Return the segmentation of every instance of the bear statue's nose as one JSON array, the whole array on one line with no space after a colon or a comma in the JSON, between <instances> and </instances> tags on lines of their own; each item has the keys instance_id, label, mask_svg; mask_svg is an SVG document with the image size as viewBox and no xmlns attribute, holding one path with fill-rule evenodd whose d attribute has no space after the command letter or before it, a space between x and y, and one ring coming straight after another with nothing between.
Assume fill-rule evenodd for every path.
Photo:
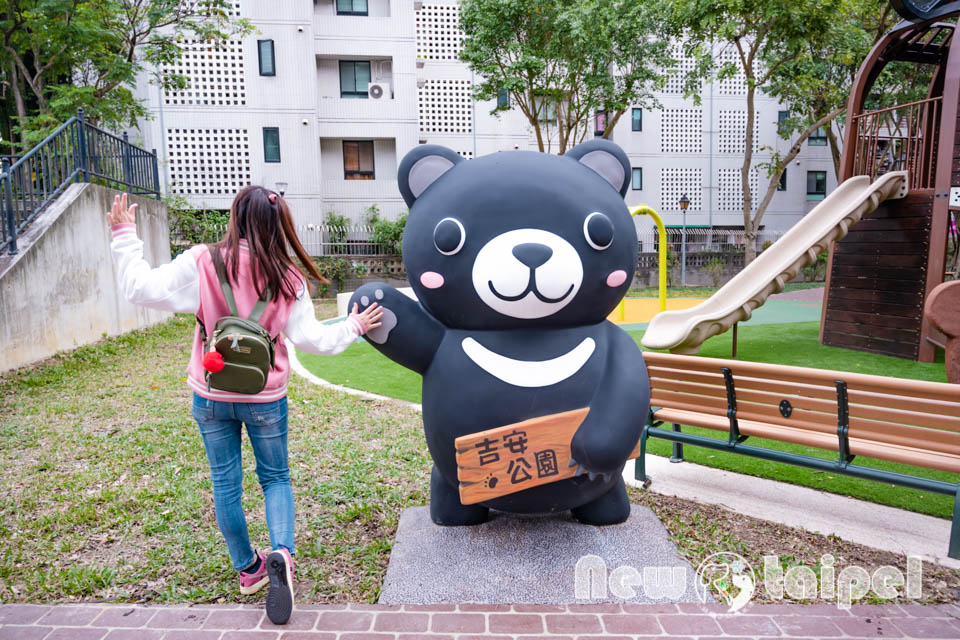
<instances>
[{"instance_id":1,"label":"bear statue's nose","mask_svg":"<svg viewBox=\"0 0 960 640\"><path fill-rule=\"evenodd\" d=\"M523 243L515 246L512 250L513 255L522 263L531 269L535 269L547 262L553 254L553 250L549 247L543 244L537 243Z\"/></svg>"}]
</instances>

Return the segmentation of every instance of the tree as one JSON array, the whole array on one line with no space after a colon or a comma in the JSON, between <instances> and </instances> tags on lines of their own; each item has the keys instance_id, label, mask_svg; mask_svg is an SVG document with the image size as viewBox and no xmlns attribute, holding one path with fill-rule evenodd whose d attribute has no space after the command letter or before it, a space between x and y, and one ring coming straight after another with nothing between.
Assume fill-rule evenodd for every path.
<instances>
[{"instance_id":1,"label":"tree","mask_svg":"<svg viewBox=\"0 0 960 640\"><path fill-rule=\"evenodd\" d=\"M142 100L138 100L131 89L138 78L147 68L155 69L150 79L167 89L185 88L188 78L178 74L160 74L157 70L180 59L184 39L203 41L215 46L235 34L244 35L251 30L249 21L231 17L232 6L229 0L0 0L0 56L13 100L17 123L12 129L19 130L22 145L30 146L46 133L83 107L91 121L110 128L132 125L147 114Z\"/></svg>"},{"instance_id":2,"label":"tree","mask_svg":"<svg viewBox=\"0 0 960 640\"><path fill-rule=\"evenodd\" d=\"M793 0L787 3L780 0L674 0L672 24L678 36L683 36L686 55L700 59L700 69L704 68L703 61L707 60L719 80L742 72L746 86L746 101L745 152L740 168L745 238L745 261L748 265L756 256L756 240L763 212L754 213L753 198L749 184L753 161L756 113L756 92L767 86L783 67L799 59L809 51L821 51L829 42L837 17L835 13L836 2L828 0ZM716 63L715 54L733 51L734 62Z\"/></svg>"},{"instance_id":3,"label":"tree","mask_svg":"<svg viewBox=\"0 0 960 640\"><path fill-rule=\"evenodd\" d=\"M885 0L848 0L835 6L836 17L827 38L817 46L809 45L794 58L781 64L770 77L764 92L776 98L789 109L787 118L779 123L778 132L783 140L793 140L785 154L774 151L770 162L765 164L768 179L762 197L753 214L753 223L757 229L776 191L783 171L802 149L802 144L820 128L827 134L836 175L839 180L840 149L834 126L845 111L853 81L861 63L877 40L893 25L896 18ZM773 66L777 60L763 59L763 64Z\"/></svg>"},{"instance_id":4,"label":"tree","mask_svg":"<svg viewBox=\"0 0 960 640\"><path fill-rule=\"evenodd\" d=\"M666 25L666 4L658 1L646 3L629 0L465 0L461 4L460 25L466 36L460 57L482 78L473 91L477 100L494 100L506 92L511 100L498 100L493 114L518 107L534 131L540 151L551 151L554 135L561 154L588 135L594 113L599 110L608 112L608 123L603 136L609 137L616 122L630 106L654 106L653 90L662 82L662 72L673 63L668 54L668 40L662 30Z\"/></svg>"}]
</instances>

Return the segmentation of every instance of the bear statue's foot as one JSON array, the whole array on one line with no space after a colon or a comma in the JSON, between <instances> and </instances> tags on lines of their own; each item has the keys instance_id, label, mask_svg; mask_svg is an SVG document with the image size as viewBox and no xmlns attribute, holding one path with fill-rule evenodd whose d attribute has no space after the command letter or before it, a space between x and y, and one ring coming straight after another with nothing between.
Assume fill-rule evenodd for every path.
<instances>
[{"instance_id":1,"label":"bear statue's foot","mask_svg":"<svg viewBox=\"0 0 960 640\"><path fill-rule=\"evenodd\" d=\"M487 520L489 508L479 505L463 505L460 501L459 493L456 487L451 486L443 477L434 464L431 476L431 490L430 513L432 521L437 525L446 526L466 526L480 524Z\"/></svg>"},{"instance_id":2,"label":"bear statue's foot","mask_svg":"<svg viewBox=\"0 0 960 640\"><path fill-rule=\"evenodd\" d=\"M631 508L623 479L621 476L609 491L595 500L579 507L572 509L572 514L575 519L584 524L600 526L622 523L630 516Z\"/></svg>"}]
</instances>

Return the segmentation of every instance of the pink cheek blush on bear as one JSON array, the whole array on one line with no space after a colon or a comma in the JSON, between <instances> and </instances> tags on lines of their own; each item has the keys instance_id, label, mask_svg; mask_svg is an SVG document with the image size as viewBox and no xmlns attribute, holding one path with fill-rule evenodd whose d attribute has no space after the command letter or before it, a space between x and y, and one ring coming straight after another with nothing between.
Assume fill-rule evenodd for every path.
<instances>
[{"instance_id":1,"label":"pink cheek blush on bear","mask_svg":"<svg viewBox=\"0 0 960 640\"><path fill-rule=\"evenodd\" d=\"M607 278L606 283L609 287L617 287L621 285L626 280L627 276L626 272L623 270L618 270L609 274Z\"/></svg>"},{"instance_id":2,"label":"pink cheek blush on bear","mask_svg":"<svg viewBox=\"0 0 960 640\"><path fill-rule=\"evenodd\" d=\"M438 273L430 271L426 271L420 277L420 281L423 286L429 289L436 289L441 287L444 283L444 279L442 275Z\"/></svg>"}]
</instances>

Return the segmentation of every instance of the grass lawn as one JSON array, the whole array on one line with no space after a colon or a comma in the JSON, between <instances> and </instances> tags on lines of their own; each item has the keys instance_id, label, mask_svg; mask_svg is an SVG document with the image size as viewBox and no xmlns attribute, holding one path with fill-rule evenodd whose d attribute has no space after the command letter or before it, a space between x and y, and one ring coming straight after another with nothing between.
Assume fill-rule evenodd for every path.
<instances>
[{"instance_id":1,"label":"grass lawn","mask_svg":"<svg viewBox=\"0 0 960 640\"><path fill-rule=\"evenodd\" d=\"M5 471L0 477L0 601L35 601L102 600L215 602L237 600L236 578L214 518L209 470L202 443L189 409L190 393L183 380L194 323L193 317L179 316L164 324L70 352L38 366L0 376L0 457ZM426 503L431 464L418 413L393 403L374 403L319 389L294 375L289 392L291 471L297 505L297 597L307 601L371 601L377 597L401 508ZM253 542L265 548L269 543L252 451L244 438L244 501Z\"/></svg>"},{"instance_id":2,"label":"grass lawn","mask_svg":"<svg viewBox=\"0 0 960 640\"><path fill-rule=\"evenodd\" d=\"M818 322L759 325L744 324L739 328L738 359L936 381L945 381L944 363L923 363L820 345L817 341ZM685 459L695 463L778 480L946 518L952 517L954 499L948 496L915 490L716 451L689 446L684 448ZM361 342L353 345L337 359L299 354L307 369L328 381L414 402L420 402L421 377L383 357L368 344ZM857 459L860 464L956 482L956 474L921 469L880 461ZM731 336L729 332L706 341L701 351L702 356L730 358ZM798 445L753 439L752 443L780 450L832 458L830 454ZM670 443L652 438L648 450L655 455L670 455ZM702 429L686 428L692 433L717 437L723 434ZM638 344L643 332L630 332Z\"/></svg>"},{"instance_id":3,"label":"grass lawn","mask_svg":"<svg viewBox=\"0 0 960 640\"><path fill-rule=\"evenodd\" d=\"M0 460L6 470L0 477L0 602L119 601L123 602L262 603L263 593L245 598L238 595L236 578L214 519L209 471L199 434L189 412L190 393L182 380L195 320L180 315L163 324L60 355L38 365L0 376ZM290 456L297 511L296 532L298 551L296 589L298 602L374 602L378 596L402 509L428 502L430 462L418 413L395 402L373 402L315 387L294 376L290 388ZM726 509L632 489L631 500L655 510L681 552L695 567L713 551L737 550L758 568L766 551L815 568L823 552L837 556L839 569L846 565L903 567L904 557L733 513ZM268 545L261 490L257 487L252 452L244 442L244 503L254 544ZM960 590L960 572L925 564L923 598L927 602L957 601ZM372 370L381 372L392 364L378 355ZM356 344L345 359L368 347ZM756 600L768 600L761 590Z\"/></svg>"}]
</instances>

